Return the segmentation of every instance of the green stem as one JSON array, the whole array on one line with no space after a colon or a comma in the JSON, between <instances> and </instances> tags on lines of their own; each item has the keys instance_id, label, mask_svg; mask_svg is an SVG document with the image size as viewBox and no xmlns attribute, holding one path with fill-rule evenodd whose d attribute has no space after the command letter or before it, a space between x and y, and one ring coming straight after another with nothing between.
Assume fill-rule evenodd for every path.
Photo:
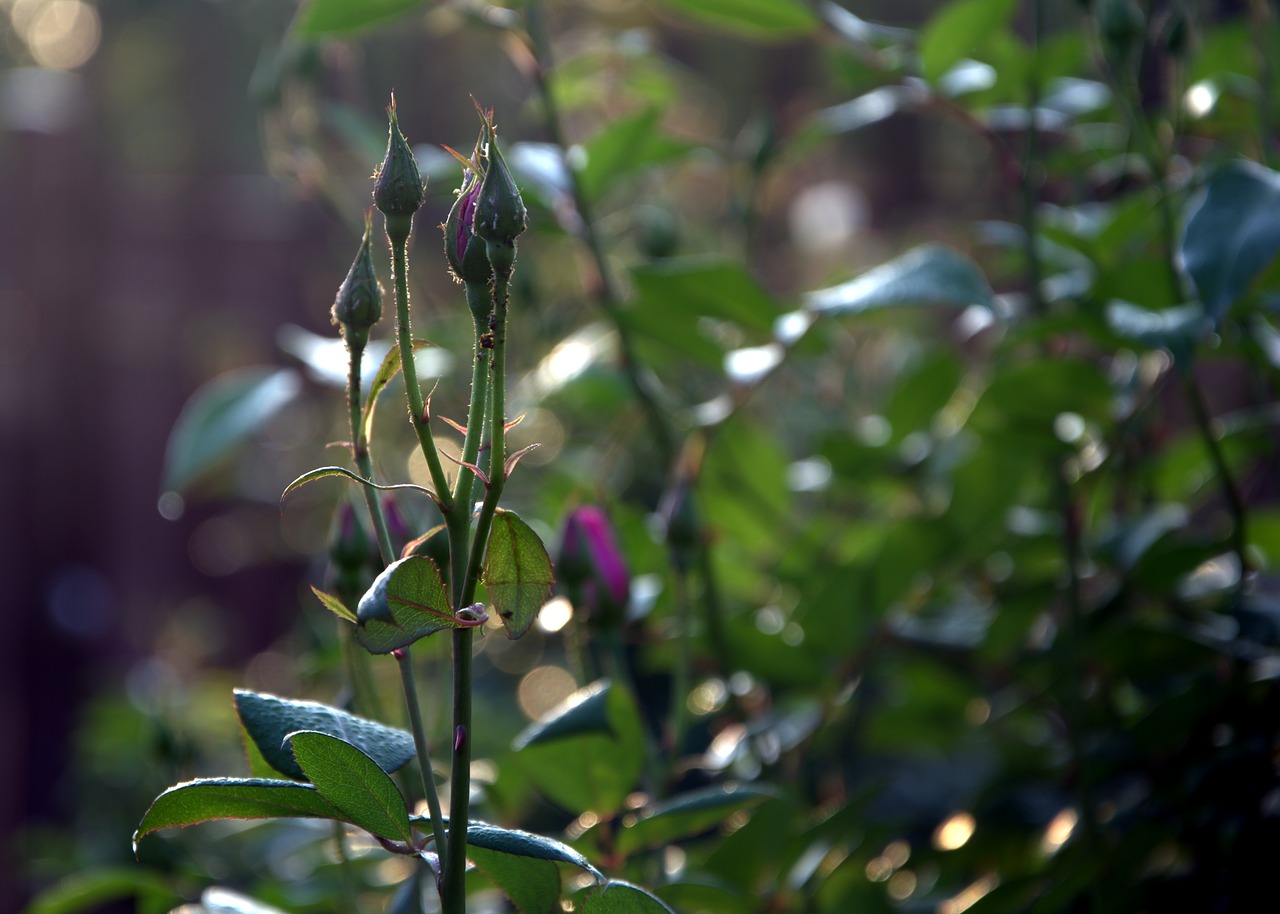
<instances>
[{"instance_id":1,"label":"green stem","mask_svg":"<svg viewBox=\"0 0 1280 914\"><path fill-rule=\"evenodd\" d=\"M1213 425L1203 393L1188 370L1182 374L1184 392L1190 406L1199 434L1208 450L1232 520L1232 550L1235 554L1240 567L1240 576L1237 586L1237 593L1243 593L1249 568L1247 549L1247 514L1245 505L1214 430Z\"/></svg>"},{"instance_id":2,"label":"green stem","mask_svg":"<svg viewBox=\"0 0 1280 914\"><path fill-rule=\"evenodd\" d=\"M410 650L408 646L392 652L398 663L421 775L423 788L430 812L433 833L442 871L446 865L447 854L446 843L446 832L442 810L435 782L429 751L418 700Z\"/></svg>"},{"instance_id":3,"label":"green stem","mask_svg":"<svg viewBox=\"0 0 1280 914\"><path fill-rule=\"evenodd\" d=\"M349 363L347 398L348 402L352 455L360 474L370 482L374 481L371 456L368 443L365 439L361 419L362 410L361 369L363 346L355 347L348 345ZM361 486L376 533L381 557L384 565L389 564L394 560L394 549L385 516L375 490L367 486Z\"/></svg>"},{"instance_id":4,"label":"green stem","mask_svg":"<svg viewBox=\"0 0 1280 914\"><path fill-rule=\"evenodd\" d=\"M613 325L618 338L620 366L646 417L664 465L669 465L676 454L675 435L651 385L642 371L628 325L622 316L621 295L594 223L589 202L577 171L568 160L566 153L568 147L562 122L547 74L553 66L542 20L541 5L536 2L529 5L527 17L531 53L535 62L534 72L537 88L544 107L547 126L570 181L571 196L581 221L579 233L591 256L597 275L594 291L597 302Z\"/></svg>"},{"instance_id":5,"label":"green stem","mask_svg":"<svg viewBox=\"0 0 1280 914\"><path fill-rule=\"evenodd\" d=\"M443 867L443 914L462 914L465 910L465 871L467 826L469 814L472 714L472 663L473 629L455 630L452 634L453 660L453 704L454 738L451 775L449 850L447 866ZM496 272L493 281L493 310L489 324L487 342L479 348L488 350L488 439L489 443L488 488L477 522L468 565L461 584L456 590L460 609L473 601L489 533L505 481L505 342L510 275ZM477 412L473 388L473 400L464 452L470 446L478 453L483 411Z\"/></svg>"},{"instance_id":6,"label":"green stem","mask_svg":"<svg viewBox=\"0 0 1280 914\"><path fill-rule=\"evenodd\" d=\"M465 291L475 319L475 348L471 396L461 459L462 463L476 465L485 430L491 371L482 340L487 328L483 305L490 296L489 285L481 283L468 283ZM456 608L463 608L471 602L470 598L463 600L470 555L470 541L475 474L464 466L460 468L455 484L453 502L460 509L450 516L449 531L451 550L451 588Z\"/></svg>"},{"instance_id":7,"label":"green stem","mask_svg":"<svg viewBox=\"0 0 1280 914\"><path fill-rule=\"evenodd\" d=\"M509 276L495 275L493 282L493 298L494 308L490 324L489 395L489 457L487 490L476 524L476 532L461 593L460 606L466 606L473 601L491 526L505 483L505 340L509 294Z\"/></svg>"},{"instance_id":8,"label":"green stem","mask_svg":"<svg viewBox=\"0 0 1280 914\"><path fill-rule=\"evenodd\" d=\"M452 634L454 683L453 696L454 738L453 744L447 862L442 856L442 898L444 914L465 914L466 839L469 816L471 748L472 682L472 653L473 629L455 629Z\"/></svg>"},{"instance_id":9,"label":"green stem","mask_svg":"<svg viewBox=\"0 0 1280 914\"><path fill-rule=\"evenodd\" d=\"M420 445L429 470L437 503L443 513L448 515L452 507L452 502L446 476L432 435L426 406L417 377L412 336L407 278L407 253L408 231L392 233L388 225L388 237L392 246L395 294L397 313L397 339L412 424L418 436Z\"/></svg>"},{"instance_id":10,"label":"green stem","mask_svg":"<svg viewBox=\"0 0 1280 914\"><path fill-rule=\"evenodd\" d=\"M687 571L678 567L674 573L674 590L677 655L672 684L671 709L671 720L668 749L669 755L668 774L669 782L674 782L676 765L679 759L688 723L688 697L691 675L691 618Z\"/></svg>"}]
</instances>

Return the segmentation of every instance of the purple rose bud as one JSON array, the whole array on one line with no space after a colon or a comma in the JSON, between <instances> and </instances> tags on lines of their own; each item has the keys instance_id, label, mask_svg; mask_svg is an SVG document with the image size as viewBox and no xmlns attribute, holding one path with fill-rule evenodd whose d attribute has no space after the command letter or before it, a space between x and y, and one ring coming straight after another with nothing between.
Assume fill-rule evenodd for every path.
<instances>
[{"instance_id":1,"label":"purple rose bud","mask_svg":"<svg viewBox=\"0 0 1280 914\"><path fill-rule=\"evenodd\" d=\"M473 233L474 220L481 186L481 178L476 171L467 171L455 202L443 226L445 239L445 253L451 272L456 279L463 282L487 284L492 276L492 271L483 242L478 242Z\"/></svg>"},{"instance_id":2,"label":"purple rose bud","mask_svg":"<svg viewBox=\"0 0 1280 914\"><path fill-rule=\"evenodd\" d=\"M629 575L624 557L617 544L607 517L599 507L587 505L573 509L566 518L563 528L558 569L560 580L570 592L570 598L588 612L606 618L619 616L629 600Z\"/></svg>"}]
</instances>

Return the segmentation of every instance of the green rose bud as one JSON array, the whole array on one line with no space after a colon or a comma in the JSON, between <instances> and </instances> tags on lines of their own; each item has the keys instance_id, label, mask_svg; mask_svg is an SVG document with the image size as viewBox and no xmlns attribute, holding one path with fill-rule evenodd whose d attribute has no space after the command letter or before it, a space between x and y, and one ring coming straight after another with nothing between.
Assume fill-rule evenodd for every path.
<instances>
[{"instance_id":1,"label":"green rose bud","mask_svg":"<svg viewBox=\"0 0 1280 914\"><path fill-rule=\"evenodd\" d=\"M486 117L485 128L487 151L487 164L476 202L473 227L474 236L485 242L488 256L494 272L509 277L514 264L516 238L527 228L527 212L518 189L498 146L492 120Z\"/></svg>"},{"instance_id":2,"label":"green rose bud","mask_svg":"<svg viewBox=\"0 0 1280 914\"><path fill-rule=\"evenodd\" d=\"M371 214L367 214L365 228L360 248L346 277L339 288L331 312L332 323L338 326L349 347L354 350L363 350L368 341L370 329L380 320L382 312L382 291L374 269L371 252L372 223Z\"/></svg>"},{"instance_id":3,"label":"green rose bud","mask_svg":"<svg viewBox=\"0 0 1280 914\"><path fill-rule=\"evenodd\" d=\"M388 108L389 126L388 148L383 162L376 173L373 196L376 207L386 216L388 234L395 238L407 238L411 228L412 218L425 201L425 186L412 152L399 128L393 95L391 104Z\"/></svg>"}]
</instances>

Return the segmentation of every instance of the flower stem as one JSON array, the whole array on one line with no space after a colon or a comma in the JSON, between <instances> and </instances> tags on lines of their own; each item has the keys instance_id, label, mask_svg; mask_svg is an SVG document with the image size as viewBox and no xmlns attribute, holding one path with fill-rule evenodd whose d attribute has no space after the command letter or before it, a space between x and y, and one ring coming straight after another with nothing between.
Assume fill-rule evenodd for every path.
<instances>
[{"instance_id":1,"label":"flower stem","mask_svg":"<svg viewBox=\"0 0 1280 914\"><path fill-rule=\"evenodd\" d=\"M361 419L362 408L361 369L363 346L349 346L349 366L347 396L349 411L352 456L361 475L369 481L373 482L372 460L368 443L365 439ZM362 486L367 506L375 529L381 557L384 565L394 560L394 550L385 516L375 490L367 486Z\"/></svg>"},{"instance_id":2,"label":"flower stem","mask_svg":"<svg viewBox=\"0 0 1280 914\"><path fill-rule=\"evenodd\" d=\"M388 236L392 246L395 294L397 313L397 339L412 424L418 436L421 448L429 470L437 503L443 513L448 515L452 507L452 500L446 477L429 424L429 416L417 377L412 336L407 278L407 252L408 232L391 233L389 225Z\"/></svg>"},{"instance_id":3,"label":"flower stem","mask_svg":"<svg viewBox=\"0 0 1280 914\"><path fill-rule=\"evenodd\" d=\"M443 871L447 857L446 836L443 815L436 786L418 700L410 650L407 646L393 652L401 672L401 679L424 790L430 813L434 838Z\"/></svg>"}]
</instances>

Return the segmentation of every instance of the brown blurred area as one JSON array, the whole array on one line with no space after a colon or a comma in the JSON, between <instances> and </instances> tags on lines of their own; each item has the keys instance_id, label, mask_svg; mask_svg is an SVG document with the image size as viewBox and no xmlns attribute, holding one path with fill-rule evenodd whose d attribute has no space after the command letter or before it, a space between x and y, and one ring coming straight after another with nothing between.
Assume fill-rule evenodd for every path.
<instances>
[{"instance_id":1,"label":"brown blurred area","mask_svg":"<svg viewBox=\"0 0 1280 914\"><path fill-rule=\"evenodd\" d=\"M237 613L291 605L296 569L264 566L245 574L212 579L192 566L187 545L200 511L167 522L156 509L166 438L184 400L200 382L223 368L279 360L270 349L276 327L287 321L322 331L328 302L307 270L346 236L339 222L265 173L247 88L255 57L287 25L275 4L4 2L0 2L0 430L0 578L4 583L0 676L0 836L21 844L29 826L56 823L68 814L68 771L78 711L95 690L119 688L135 660L152 647L168 616L202 593L215 612ZM240 657L285 622L227 618L221 653ZM0 871L0 911L18 908L22 874ZM5 853L6 868L23 865L24 853Z\"/></svg>"}]
</instances>

